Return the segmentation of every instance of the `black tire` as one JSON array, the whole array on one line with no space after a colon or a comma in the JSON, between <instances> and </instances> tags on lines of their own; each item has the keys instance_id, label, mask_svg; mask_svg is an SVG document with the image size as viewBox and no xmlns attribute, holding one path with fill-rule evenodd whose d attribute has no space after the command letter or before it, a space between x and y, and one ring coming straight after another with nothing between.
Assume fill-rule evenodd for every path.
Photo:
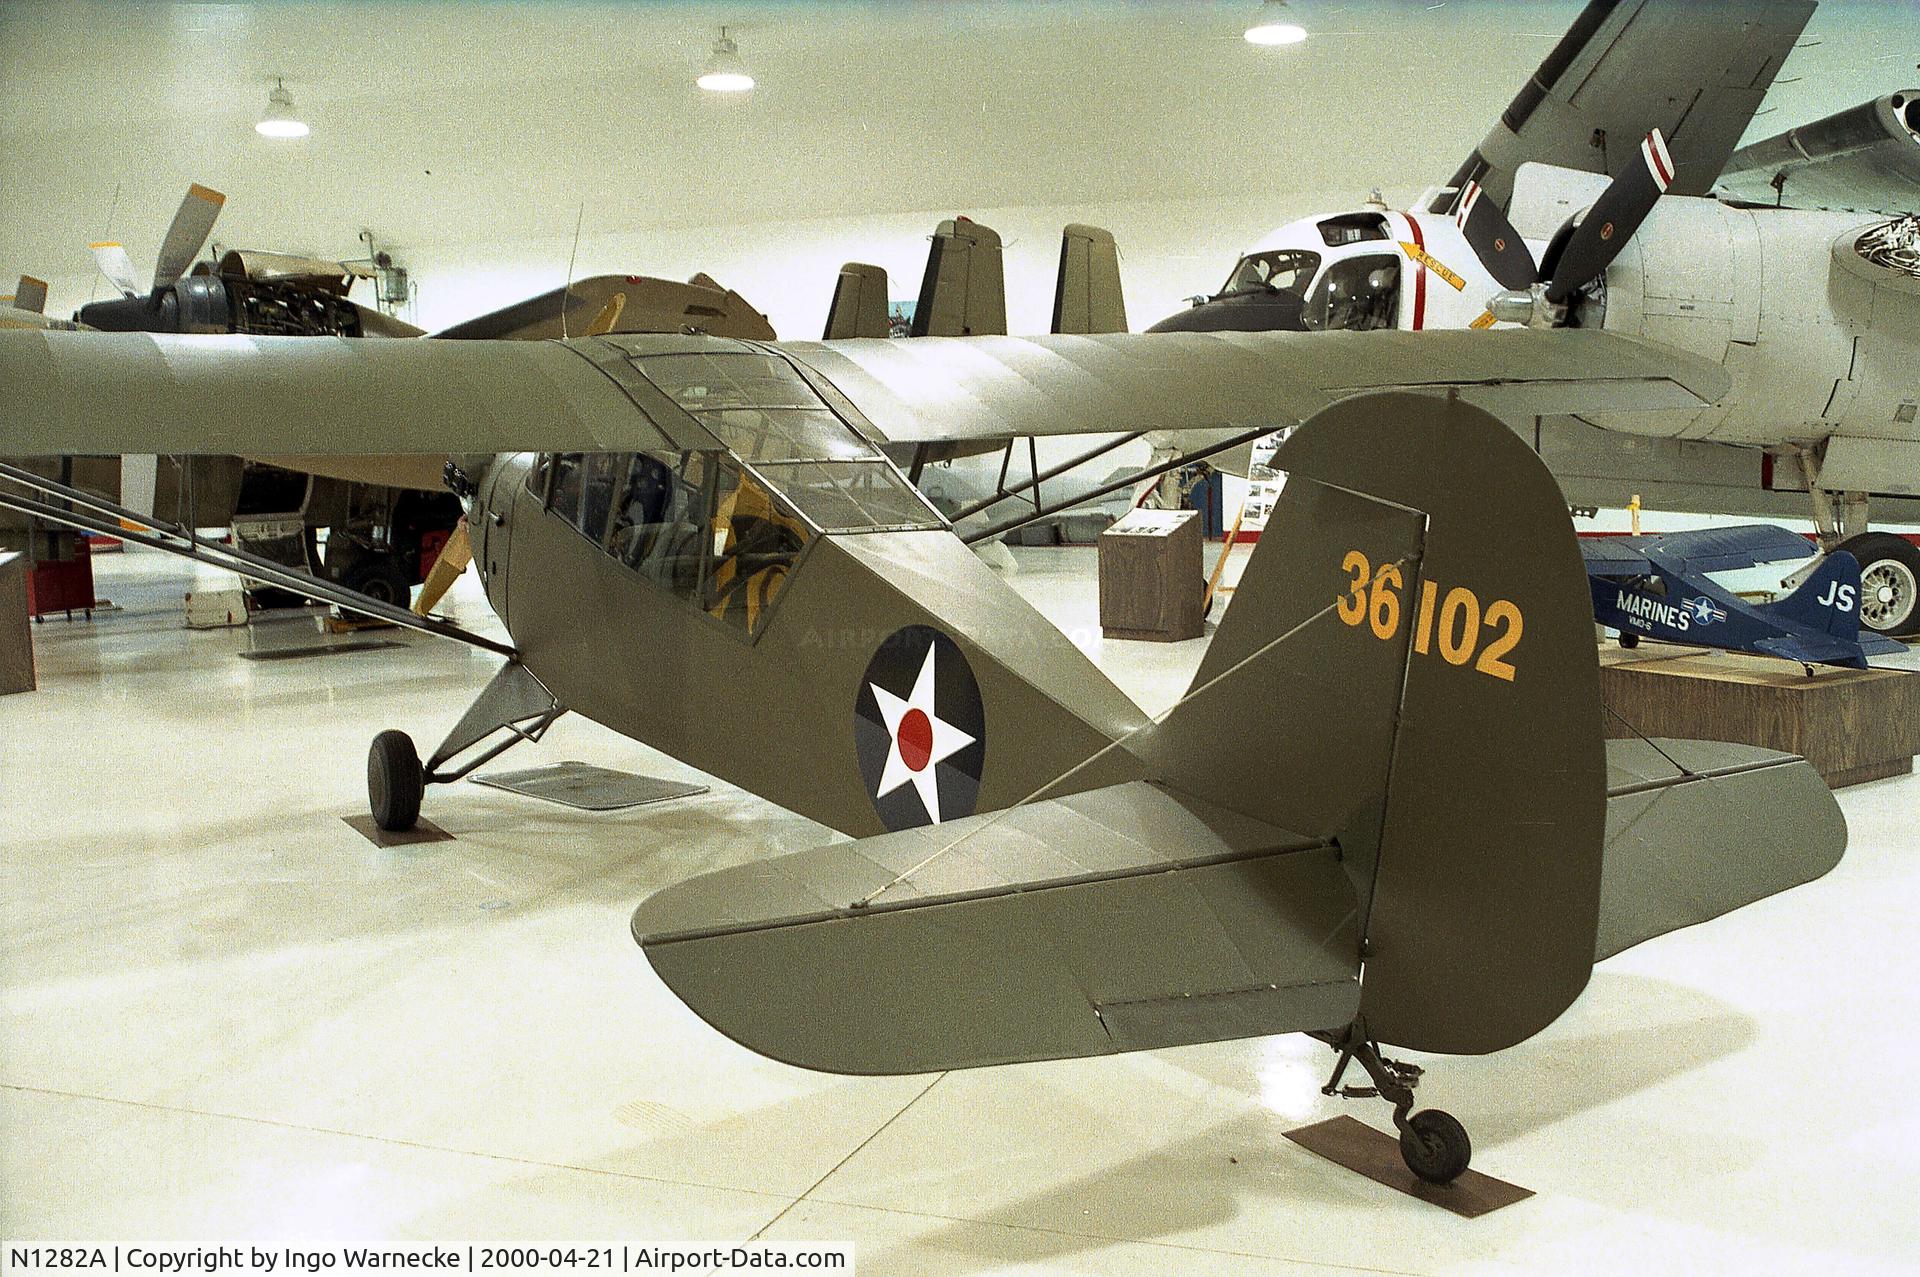
<instances>
[{"instance_id":1,"label":"black tire","mask_svg":"<svg viewBox=\"0 0 1920 1277\"><path fill-rule=\"evenodd\" d=\"M1420 1180L1436 1184L1450 1184L1467 1170L1471 1155L1471 1144L1465 1129L1457 1119L1442 1110L1425 1110L1411 1115L1399 1138L1403 1161Z\"/></svg>"},{"instance_id":2,"label":"black tire","mask_svg":"<svg viewBox=\"0 0 1920 1277\"><path fill-rule=\"evenodd\" d=\"M1861 627L1884 636L1903 638L1920 634L1920 549L1902 537L1887 533L1870 532L1844 540L1836 548L1853 554L1861 569Z\"/></svg>"},{"instance_id":3,"label":"black tire","mask_svg":"<svg viewBox=\"0 0 1920 1277\"><path fill-rule=\"evenodd\" d=\"M1619 635L1619 646L1630 650L1638 647L1641 641L1640 635L1635 632L1622 630Z\"/></svg>"},{"instance_id":4,"label":"black tire","mask_svg":"<svg viewBox=\"0 0 1920 1277\"><path fill-rule=\"evenodd\" d=\"M374 821L381 829L392 832L411 830L417 823L424 787L422 766L411 738L400 730L386 730L374 737L369 751L367 772L369 805Z\"/></svg>"},{"instance_id":5,"label":"black tire","mask_svg":"<svg viewBox=\"0 0 1920 1277\"><path fill-rule=\"evenodd\" d=\"M377 601L404 608L411 603L411 585L404 568L396 556L376 554L361 557L350 566L341 581L342 585Z\"/></svg>"}]
</instances>

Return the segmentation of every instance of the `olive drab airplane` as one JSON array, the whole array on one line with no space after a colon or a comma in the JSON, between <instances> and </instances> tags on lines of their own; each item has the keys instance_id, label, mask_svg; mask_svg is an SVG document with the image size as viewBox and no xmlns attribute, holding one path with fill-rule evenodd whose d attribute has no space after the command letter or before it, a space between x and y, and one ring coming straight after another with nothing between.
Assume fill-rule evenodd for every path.
<instances>
[{"instance_id":1,"label":"olive drab airplane","mask_svg":"<svg viewBox=\"0 0 1920 1277\"><path fill-rule=\"evenodd\" d=\"M1805 760L1739 745L1636 739L1604 742L1590 595L1562 492L1517 422L1699 418L1729 394L1729 362L1591 323L1576 296L1566 325L1410 332L1358 286L1338 299L1350 331L1116 332L1091 270L1101 244L1068 241L1052 334L769 341L691 333L437 342L0 330L0 455L224 454L439 457L472 531L475 566L507 642L361 597L150 518L127 539L212 561L502 656L501 670L424 761L404 730L377 735L367 756L368 805L388 830L415 823L424 797L574 711L849 836L851 840L692 878L639 904L632 932L661 979L717 1029L756 1051L817 1070L899 1073L1112 1053L1285 1032L1312 1033L1337 1053L1327 1092L1387 1099L1412 1173L1444 1184L1468 1168L1472 1143L1456 1118L1413 1108L1419 1069L1387 1059L1382 1047L1469 1055L1506 1049L1555 1022L1607 955L1821 876L1843 853L1847 829L1832 796ZM1284 429L1285 487L1188 692L1151 719L973 553L895 463L1032 436L1164 432L1218 453ZM0 464L0 507L84 529L119 530L124 508L15 466ZM1666 131L1684 184L1700 124L1764 92L1775 57ZM1589 217L1557 256L1584 295L1621 246ZM983 264L991 241L956 225L946 274ZM1466 280L1460 246L1408 228L1409 243ZM851 271L843 316L870 325L872 276ZM1666 11L1651 1L1588 10L1571 60L1614 11ZM1438 291L1455 289L1394 239L1394 263ZM992 303L984 276L958 320L977 335ZM1222 766L1221 740L1257 742ZM1356 1061L1372 1085L1340 1086Z\"/></svg>"},{"instance_id":2,"label":"olive drab airplane","mask_svg":"<svg viewBox=\"0 0 1920 1277\"><path fill-rule=\"evenodd\" d=\"M1920 523L1920 88L1902 90L1735 151L1736 144L1815 7L1809 0L1698 4L1688 0L1593 0L1450 182L1397 211L1379 201L1281 226L1240 259L1218 295L1155 326L1160 330L1429 330L1521 326L1597 329L1683 348L1725 366L1733 389L1710 407L1620 417L1600 410L1525 424L1573 504L1622 507L1634 493L1664 510L1814 518L1825 548L1846 548L1862 562L1863 624L1893 637L1920 634L1920 546L1867 529L1869 506L1882 521Z\"/></svg>"},{"instance_id":3,"label":"olive drab airplane","mask_svg":"<svg viewBox=\"0 0 1920 1277\"><path fill-rule=\"evenodd\" d=\"M450 342L21 331L0 333L1 454L259 451L386 454L400 435L423 455L443 455L474 534L475 565L509 643L377 603L152 520L126 538L188 553L504 656L499 673L424 763L406 732L381 732L367 758L369 805L384 828L411 826L427 786L450 782L575 711L856 839L687 881L641 904L633 931L659 974L698 1014L754 1050L812 1068L883 1074L1103 1053L1291 1031L1319 1035L1391 1102L1403 1156L1415 1175L1446 1183L1467 1169L1471 1141L1456 1118L1413 1108L1416 1070L1385 1058L1380 1047L1479 1054L1520 1042L1556 1019L1607 954L1820 876L1842 855L1846 827L1829 793L1804 760L1740 746L1601 740L1596 648L1576 539L1551 475L1493 414L1684 409L1724 392L1725 373L1707 361L1603 332L1235 333L752 342L696 334ZM976 557L887 458L888 448L1125 428L1199 432L1225 448L1296 425L1278 460L1291 478L1190 691L1172 711L1150 720L1069 641ZM12 466L0 466L0 505L80 528L117 528L129 512ZM1244 764L1220 766L1220 739L1259 740Z\"/></svg>"}]
</instances>

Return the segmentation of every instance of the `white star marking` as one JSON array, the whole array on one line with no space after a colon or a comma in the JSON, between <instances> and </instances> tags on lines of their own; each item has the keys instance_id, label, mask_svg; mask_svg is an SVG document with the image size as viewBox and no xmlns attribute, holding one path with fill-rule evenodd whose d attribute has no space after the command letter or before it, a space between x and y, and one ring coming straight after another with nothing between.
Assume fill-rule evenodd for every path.
<instances>
[{"instance_id":1,"label":"white star marking","mask_svg":"<svg viewBox=\"0 0 1920 1277\"><path fill-rule=\"evenodd\" d=\"M890 736L889 752L875 794L881 798L910 783L914 786L933 825L942 822L935 770L937 764L975 741L974 737L940 718L935 711L935 648L929 645L925 660L908 698L903 699L874 683L869 685ZM931 748L921 766L916 769L903 759L901 749L901 724L915 710L924 716L931 728Z\"/></svg>"}]
</instances>

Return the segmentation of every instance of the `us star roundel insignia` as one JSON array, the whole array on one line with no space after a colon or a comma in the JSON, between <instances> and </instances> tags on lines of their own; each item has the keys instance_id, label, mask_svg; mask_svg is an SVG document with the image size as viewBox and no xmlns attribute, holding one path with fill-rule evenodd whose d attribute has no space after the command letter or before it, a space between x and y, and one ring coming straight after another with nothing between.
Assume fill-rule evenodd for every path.
<instances>
[{"instance_id":1,"label":"us star roundel insignia","mask_svg":"<svg viewBox=\"0 0 1920 1277\"><path fill-rule=\"evenodd\" d=\"M858 765L877 814L889 831L938 823L975 813L986 748L986 725L978 685L964 654L953 640L935 628L916 624L896 631L879 646L869 663L856 694L854 725Z\"/></svg>"}]
</instances>

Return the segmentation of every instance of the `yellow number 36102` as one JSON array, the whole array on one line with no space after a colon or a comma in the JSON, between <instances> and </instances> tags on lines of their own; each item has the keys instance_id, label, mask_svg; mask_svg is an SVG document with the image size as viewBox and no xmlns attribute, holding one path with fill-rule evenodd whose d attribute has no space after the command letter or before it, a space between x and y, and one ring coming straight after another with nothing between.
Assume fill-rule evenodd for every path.
<instances>
[{"instance_id":1,"label":"yellow number 36102","mask_svg":"<svg viewBox=\"0 0 1920 1277\"><path fill-rule=\"evenodd\" d=\"M1515 679L1515 666L1507 659L1521 641L1524 620L1519 606L1503 598L1483 607L1477 594L1466 586L1452 588L1442 598L1438 581L1423 580L1411 644L1415 655L1430 655L1437 640L1439 655L1450 664L1461 667L1471 661L1475 671L1510 682ZM1347 591L1336 602L1339 618L1352 627L1367 626L1378 639L1390 640L1397 634L1403 617L1402 596L1406 585L1399 565L1390 563L1374 568L1365 554L1357 549L1347 552L1341 568L1351 575Z\"/></svg>"}]
</instances>

